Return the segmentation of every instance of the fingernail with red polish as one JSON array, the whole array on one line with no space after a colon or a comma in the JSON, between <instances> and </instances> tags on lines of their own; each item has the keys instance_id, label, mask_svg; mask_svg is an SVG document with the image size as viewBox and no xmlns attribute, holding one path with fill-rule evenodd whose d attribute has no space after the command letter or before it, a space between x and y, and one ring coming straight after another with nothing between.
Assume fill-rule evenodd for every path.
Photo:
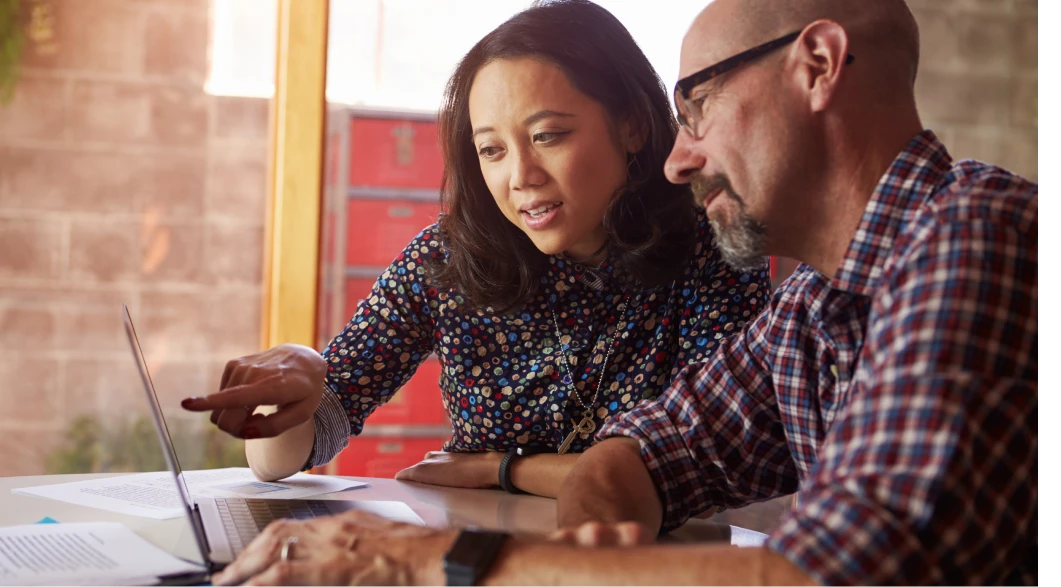
<instances>
[{"instance_id":1,"label":"fingernail with red polish","mask_svg":"<svg viewBox=\"0 0 1061 587\"><path fill-rule=\"evenodd\" d=\"M247 427L242 431L241 436L244 439L256 439L261 437L260 430L256 427Z\"/></svg>"},{"instance_id":2,"label":"fingernail with red polish","mask_svg":"<svg viewBox=\"0 0 1061 587\"><path fill-rule=\"evenodd\" d=\"M201 400L201 397L192 397L181 400L181 406L185 408L189 407L193 404Z\"/></svg>"}]
</instances>

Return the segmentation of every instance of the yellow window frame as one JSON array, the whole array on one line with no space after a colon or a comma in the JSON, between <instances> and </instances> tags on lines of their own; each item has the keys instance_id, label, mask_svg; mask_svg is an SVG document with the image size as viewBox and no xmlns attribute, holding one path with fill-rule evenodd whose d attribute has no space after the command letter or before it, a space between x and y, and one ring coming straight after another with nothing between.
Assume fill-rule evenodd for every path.
<instances>
[{"instance_id":1,"label":"yellow window frame","mask_svg":"<svg viewBox=\"0 0 1061 587\"><path fill-rule=\"evenodd\" d=\"M270 112L270 155L267 214L265 225L264 284L262 322L262 346L267 348L286 342L314 346L319 283L321 212L326 104L325 99L329 0L277 0L278 19L276 56L275 93Z\"/></svg>"}]
</instances>

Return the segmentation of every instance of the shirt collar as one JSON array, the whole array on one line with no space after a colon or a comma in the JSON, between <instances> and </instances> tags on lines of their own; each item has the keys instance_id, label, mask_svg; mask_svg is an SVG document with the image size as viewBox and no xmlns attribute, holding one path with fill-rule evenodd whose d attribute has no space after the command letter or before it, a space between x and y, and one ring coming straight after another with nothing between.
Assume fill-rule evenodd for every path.
<instances>
[{"instance_id":1,"label":"shirt collar","mask_svg":"<svg viewBox=\"0 0 1061 587\"><path fill-rule=\"evenodd\" d=\"M898 155L877 185L860 221L858 228L831 283L832 288L860 295L872 295L882 274L885 262L891 252L896 238L902 228L943 181L951 166L953 160L932 130L923 130L914 137Z\"/></svg>"}]
</instances>

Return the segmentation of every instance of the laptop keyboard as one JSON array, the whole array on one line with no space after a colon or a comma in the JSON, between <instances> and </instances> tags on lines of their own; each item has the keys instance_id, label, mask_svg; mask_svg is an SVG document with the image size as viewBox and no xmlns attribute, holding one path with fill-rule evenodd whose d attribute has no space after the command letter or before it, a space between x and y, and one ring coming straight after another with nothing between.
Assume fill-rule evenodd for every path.
<instances>
[{"instance_id":1,"label":"laptop keyboard","mask_svg":"<svg viewBox=\"0 0 1061 587\"><path fill-rule=\"evenodd\" d=\"M272 500L239 498L223 499L215 499L229 543L236 555L273 520L281 518L303 519L331 515L325 500Z\"/></svg>"}]
</instances>

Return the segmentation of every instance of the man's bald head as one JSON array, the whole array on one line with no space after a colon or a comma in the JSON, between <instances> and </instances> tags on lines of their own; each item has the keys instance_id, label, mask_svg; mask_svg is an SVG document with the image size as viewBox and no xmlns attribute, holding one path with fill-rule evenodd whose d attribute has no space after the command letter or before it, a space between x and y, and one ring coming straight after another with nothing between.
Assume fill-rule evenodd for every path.
<instances>
[{"instance_id":1,"label":"man's bald head","mask_svg":"<svg viewBox=\"0 0 1061 587\"><path fill-rule=\"evenodd\" d=\"M699 14L683 40L679 75L683 79L744 51L798 32L798 38L767 51L701 82L675 98L687 132L681 132L664 169L674 183L693 183L694 194L701 196L724 257L734 263L768 253L818 262L822 253L849 243L848 235L814 228L856 224L877 181L911 137L922 129L913 89L918 64L919 36L916 22L904 0L715 0Z\"/></svg>"},{"instance_id":2,"label":"man's bald head","mask_svg":"<svg viewBox=\"0 0 1061 587\"><path fill-rule=\"evenodd\" d=\"M917 70L919 55L919 34L916 22L904 0L723 0L714 0L697 16L683 40L680 78L751 47L799 30L818 20L831 20L842 26L849 36L852 51L860 62L870 63L877 73L892 82L906 78L912 87Z\"/></svg>"}]
</instances>

